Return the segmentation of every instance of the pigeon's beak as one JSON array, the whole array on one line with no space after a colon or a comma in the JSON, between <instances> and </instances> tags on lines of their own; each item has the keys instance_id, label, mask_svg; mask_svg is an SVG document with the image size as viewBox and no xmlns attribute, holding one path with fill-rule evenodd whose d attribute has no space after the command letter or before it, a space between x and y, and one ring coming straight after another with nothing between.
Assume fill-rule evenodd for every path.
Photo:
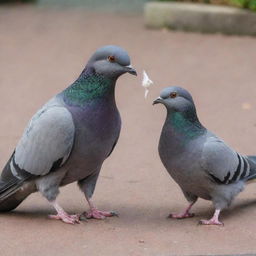
<instances>
[{"instance_id":1,"label":"pigeon's beak","mask_svg":"<svg viewBox=\"0 0 256 256\"><path fill-rule=\"evenodd\" d=\"M159 97L153 101L153 105L160 103L162 103L163 98Z\"/></svg>"},{"instance_id":2,"label":"pigeon's beak","mask_svg":"<svg viewBox=\"0 0 256 256\"><path fill-rule=\"evenodd\" d=\"M127 72L133 75L137 76L137 73L135 69L130 65L126 66L125 67L126 72Z\"/></svg>"}]
</instances>

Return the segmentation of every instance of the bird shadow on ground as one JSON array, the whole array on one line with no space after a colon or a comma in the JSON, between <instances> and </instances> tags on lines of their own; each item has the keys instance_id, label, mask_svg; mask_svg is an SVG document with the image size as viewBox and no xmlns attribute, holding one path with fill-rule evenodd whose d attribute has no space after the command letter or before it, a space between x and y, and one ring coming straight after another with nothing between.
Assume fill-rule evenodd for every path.
<instances>
[{"instance_id":1,"label":"bird shadow on ground","mask_svg":"<svg viewBox=\"0 0 256 256\"><path fill-rule=\"evenodd\" d=\"M253 200L246 200L246 202L242 202L236 203L236 204L232 206L228 209L224 211L223 212L223 216L228 217L228 216L230 217L234 216L239 213L240 214L242 214L244 210L245 211L245 215L249 209L254 208L256 207L256 199L251 199Z\"/></svg>"},{"instance_id":2,"label":"bird shadow on ground","mask_svg":"<svg viewBox=\"0 0 256 256\"><path fill-rule=\"evenodd\" d=\"M131 205L117 205L113 207L118 210L119 216L121 218L111 218L111 221L117 222L121 225L128 225L132 223L139 223L142 225L147 225L151 226L155 223L166 225L166 219L170 221L173 219L167 218L170 212L177 212L177 209L168 207L159 207ZM55 213L54 210L47 208L38 208L34 209L30 208L24 209L18 209L10 212L0 213L0 217L16 218L33 220L40 219L48 219L48 215ZM240 216L247 213L247 211L256 207L256 199L252 199L245 202L241 202L237 203L226 210L224 210L221 216L226 219L230 219L239 214ZM210 217L213 212L213 208L208 206L207 207L203 207L198 209L195 207L193 212L195 212L195 217L199 218L206 217ZM71 213L82 213L81 209L75 208L67 212ZM98 206L101 209L107 209L106 205L103 204ZM108 222L110 221L110 218L107 218ZM189 221L189 219L186 220Z\"/></svg>"},{"instance_id":3,"label":"bird shadow on ground","mask_svg":"<svg viewBox=\"0 0 256 256\"><path fill-rule=\"evenodd\" d=\"M247 214L247 211L256 207L256 199L251 199L253 200L247 200L244 202L240 200L240 201L235 203L235 204L230 206L229 208L222 211L221 213L221 217L223 217L226 219L230 219L239 214L240 215ZM204 208L198 211L197 212L196 217L203 217L207 216L211 217L211 216L213 213L214 209L211 207L206 207L208 208Z\"/></svg>"},{"instance_id":4,"label":"bird shadow on ground","mask_svg":"<svg viewBox=\"0 0 256 256\"><path fill-rule=\"evenodd\" d=\"M51 213L53 212L48 209L31 209L27 210L17 210L9 212L0 213L0 216L3 217L14 218L31 219L45 219L49 214L53 214Z\"/></svg>"},{"instance_id":5,"label":"bird shadow on ground","mask_svg":"<svg viewBox=\"0 0 256 256\"><path fill-rule=\"evenodd\" d=\"M142 225L150 225L149 223L153 224L159 222L165 223L168 211L165 207L161 208L157 207L155 208L144 206L122 205L114 205L113 209L118 213L118 217L107 218L102 222L108 223L112 222L122 226L122 225L126 226L134 223ZM16 219L25 220L41 220L39 221L50 219L47 217L51 214L55 214L55 211L53 209L45 208L38 208L34 209L26 206L25 209L19 209L9 212L0 213L0 218ZM80 207L74 207L76 208L67 210L67 212L71 214L77 213L81 213L85 212L78 208ZM111 210L107 205L103 204L99 204L98 208L102 210ZM91 219L87 221L93 222L98 220Z\"/></svg>"}]
</instances>

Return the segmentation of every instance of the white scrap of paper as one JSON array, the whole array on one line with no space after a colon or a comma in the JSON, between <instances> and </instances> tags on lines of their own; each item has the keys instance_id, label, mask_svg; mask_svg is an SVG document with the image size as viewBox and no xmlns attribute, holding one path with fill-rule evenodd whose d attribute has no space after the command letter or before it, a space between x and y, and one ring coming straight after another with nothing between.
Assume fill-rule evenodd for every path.
<instances>
[{"instance_id":1,"label":"white scrap of paper","mask_svg":"<svg viewBox=\"0 0 256 256\"><path fill-rule=\"evenodd\" d=\"M149 91L149 88L152 84L153 86L153 81L149 79L149 78L146 72L145 71L144 69L143 72L143 76L142 85L145 89L145 97L146 99Z\"/></svg>"}]
</instances>

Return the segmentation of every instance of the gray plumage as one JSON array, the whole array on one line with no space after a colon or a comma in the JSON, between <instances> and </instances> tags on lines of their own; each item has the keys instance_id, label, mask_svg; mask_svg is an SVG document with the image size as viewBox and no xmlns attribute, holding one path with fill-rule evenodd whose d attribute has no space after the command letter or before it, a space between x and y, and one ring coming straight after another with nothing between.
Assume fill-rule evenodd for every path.
<instances>
[{"instance_id":1,"label":"gray plumage","mask_svg":"<svg viewBox=\"0 0 256 256\"><path fill-rule=\"evenodd\" d=\"M121 127L121 119L116 105L114 92L117 78L127 72L136 75L136 71L130 66L130 59L125 50L116 46L106 46L97 50L90 59L78 79L66 89L54 97L35 114L29 123L16 147L12 156L1 173L0 184L0 211L8 211L13 209L32 192L39 190L50 202L54 202L59 192L59 186L69 184L77 180L90 205L89 200L93 193L103 161L110 155L118 139ZM66 222L71 223L69 218Z\"/></svg>"},{"instance_id":2,"label":"gray plumage","mask_svg":"<svg viewBox=\"0 0 256 256\"><path fill-rule=\"evenodd\" d=\"M159 143L159 155L165 167L174 180L178 183L182 190L190 205L183 213L171 216L178 218L191 217L189 211L191 207L196 201L198 197L212 201L216 210L214 217L210 221L203 220L202 224L221 224L218 220L218 213L223 209L229 206L235 196L242 191L247 181L256 178L256 164L254 156L244 156L236 152L215 135L204 127L198 119L195 106L192 97L185 89L178 87L168 87L162 91L159 98L154 101L154 104L161 103L167 108L167 116L162 131Z\"/></svg>"},{"instance_id":3,"label":"gray plumage","mask_svg":"<svg viewBox=\"0 0 256 256\"><path fill-rule=\"evenodd\" d=\"M62 158L60 165L66 161L71 151L73 144L75 133L75 128L71 113L60 103L55 99L53 99L45 105L42 109L37 112L30 122L19 142L16 147L14 156L11 163L11 169L14 175L15 173L15 167L12 166L14 161L19 167L34 175L44 175L49 172L54 162Z\"/></svg>"}]
</instances>

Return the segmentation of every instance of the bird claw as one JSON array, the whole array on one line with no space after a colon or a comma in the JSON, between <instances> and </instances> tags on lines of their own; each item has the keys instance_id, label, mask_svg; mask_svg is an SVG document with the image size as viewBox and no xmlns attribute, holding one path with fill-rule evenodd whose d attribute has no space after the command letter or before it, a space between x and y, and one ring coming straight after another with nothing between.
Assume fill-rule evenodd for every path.
<instances>
[{"instance_id":1,"label":"bird claw","mask_svg":"<svg viewBox=\"0 0 256 256\"><path fill-rule=\"evenodd\" d=\"M194 217L196 215L193 213L182 213L178 214L170 214L169 213L168 218L181 219Z\"/></svg>"},{"instance_id":2,"label":"bird claw","mask_svg":"<svg viewBox=\"0 0 256 256\"><path fill-rule=\"evenodd\" d=\"M209 219L211 220L200 220L198 224L201 225L213 225L224 226L224 223L223 223L218 220L214 219Z\"/></svg>"},{"instance_id":3,"label":"bird claw","mask_svg":"<svg viewBox=\"0 0 256 256\"><path fill-rule=\"evenodd\" d=\"M90 219L92 218L101 220L106 218L107 217L119 216L117 215L119 214L113 211L108 212L106 211L102 211L95 209L91 209L87 212L84 212L80 217L80 219Z\"/></svg>"},{"instance_id":4,"label":"bird claw","mask_svg":"<svg viewBox=\"0 0 256 256\"><path fill-rule=\"evenodd\" d=\"M112 216L119 217L119 216L118 212L112 211L110 211L110 213Z\"/></svg>"},{"instance_id":5,"label":"bird claw","mask_svg":"<svg viewBox=\"0 0 256 256\"><path fill-rule=\"evenodd\" d=\"M63 214L49 215L49 217L50 219L61 220L65 223L70 224L80 224L79 215L75 214L77 215L69 215L66 213L61 213Z\"/></svg>"}]
</instances>

